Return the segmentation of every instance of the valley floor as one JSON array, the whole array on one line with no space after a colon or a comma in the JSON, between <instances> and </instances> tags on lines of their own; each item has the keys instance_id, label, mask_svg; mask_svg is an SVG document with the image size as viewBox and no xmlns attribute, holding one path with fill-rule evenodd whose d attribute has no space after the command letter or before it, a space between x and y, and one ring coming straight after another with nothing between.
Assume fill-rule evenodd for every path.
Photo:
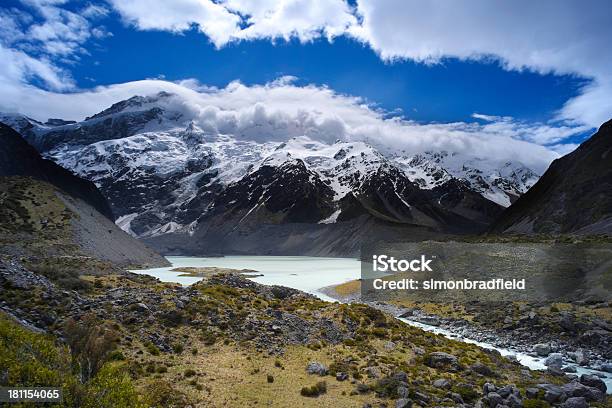
<instances>
[{"instance_id":1,"label":"valley floor","mask_svg":"<svg viewBox=\"0 0 612 408\"><path fill-rule=\"evenodd\" d=\"M46 385L50 382L67 381L65 406L88 406L78 401L96 401L98 407L131 406L177 407L246 406L338 406L494 406L498 403L514 406L544 406L563 403L606 405L605 386L598 378L586 375L572 381L548 373L531 371L495 352L426 332L402 323L390 315L367 305L329 303L294 289L257 284L236 273L214 274L189 287L160 282L150 277L128 273L78 277L79 286L71 279L58 280L28 269L17 259L4 257L0 265L0 306L3 312L0 360L0 382L4 385ZM71 365L60 365L35 350L40 347L70 357ZM26 369L21 361L27 361L35 370Z\"/></svg>"}]
</instances>

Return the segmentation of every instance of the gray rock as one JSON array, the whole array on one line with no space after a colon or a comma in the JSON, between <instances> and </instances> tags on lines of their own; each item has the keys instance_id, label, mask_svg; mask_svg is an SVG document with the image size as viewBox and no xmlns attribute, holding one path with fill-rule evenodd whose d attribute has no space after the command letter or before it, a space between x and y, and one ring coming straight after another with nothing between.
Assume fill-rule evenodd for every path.
<instances>
[{"instance_id":1,"label":"gray rock","mask_svg":"<svg viewBox=\"0 0 612 408\"><path fill-rule=\"evenodd\" d=\"M495 392L496 390L496 388L494 384L490 383L485 383L483 386L483 394L486 395L491 392Z\"/></svg>"},{"instance_id":2,"label":"gray rock","mask_svg":"<svg viewBox=\"0 0 612 408\"><path fill-rule=\"evenodd\" d=\"M561 406L563 408L587 408L588 406L585 398L583 397L571 397L566 400Z\"/></svg>"},{"instance_id":3,"label":"gray rock","mask_svg":"<svg viewBox=\"0 0 612 408\"><path fill-rule=\"evenodd\" d=\"M412 400L411 400L407 398L401 398L397 400L395 406L397 408L411 408L412 406Z\"/></svg>"},{"instance_id":4,"label":"gray rock","mask_svg":"<svg viewBox=\"0 0 612 408\"><path fill-rule=\"evenodd\" d=\"M503 404L504 402L504 398L502 398L502 396L495 392L490 392L486 397L486 398L488 402L488 406L491 408L495 408L499 405Z\"/></svg>"},{"instance_id":5,"label":"gray rock","mask_svg":"<svg viewBox=\"0 0 612 408\"><path fill-rule=\"evenodd\" d=\"M507 405L512 408L519 408L523 407L523 404L521 400L517 395L513 394L511 394L506 400L506 405Z\"/></svg>"},{"instance_id":6,"label":"gray rock","mask_svg":"<svg viewBox=\"0 0 612 408\"><path fill-rule=\"evenodd\" d=\"M567 366L563 368L562 371L566 373L575 373L577 372L577 368L574 366Z\"/></svg>"},{"instance_id":7,"label":"gray rock","mask_svg":"<svg viewBox=\"0 0 612 408\"><path fill-rule=\"evenodd\" d=\"M526 394L527 398L532 399L537 398L539 391L537 388L527 388L526 390Z\"/></svg>"},{"instance_id":8,"label":"gray rock","mask_svg":"<svg viewBox=\"0 0 612 408\"><path fill-rule=\"evenodd\" d=\"M474 372L480 374L480 375L489 377L494 375L495 374L492 369L485 365L479 362L476 363L470 366L470 369Z\"/></svg>"},{"instance_id":9,"label":"gray rock","mask_svg":"<svg viewBox=\"0 0 612 408\"><path fill-rule=\"evenodd\" d=\"M566 384L562 386L562 388L565 394L569 397L578 397L586 395L589 392L588 387L576 381L572 381L572 382Z\"/></svg>"},{"instance_id":10,"label":"gray rock","mask_svg":"<svg viewBox=\"0 0 612 408\"><path fill-rule=\"evenodd\" d=\"M589 358L587 354L582 350L577 350L576 352L570 353L569 354L570 357L573 361L582 366L585 366L589 364Z\"/></svg>"},{"instance_id":11,"label":"gray rock","mask_svg":"<svg viewBox=\"0 0 612 408\"><path fill-rule=\"evenodd\" d=\"M309 363L306 369L306 371L310 374L316 374L322 376L323 376L327 375L328 371L327 367L323 364L319 362L314 361Z\"/></svg>"},{"instance_id":12,"label":"gray rock","mask_svg":"<svg viewBox=\"0 0 612 408\"><path fill-rule=\"evenodd\" d=\"M544 363L547 367L556 368L561 369L561 368L563 364L563 358L562 354L558 353L551 353L546 359Z\"/></svg>"},{"instance_id":13,"label":"gray rock","mask_svg":"<svg viewBox=\"0 0 612 408\"><path fill-rule=\"evenodd\" d=\"M397 380L402 382L407 383L408 379L406 372L402 371L397 371L393 376L393 378Z\"/></svg>"},{"instance_id":14,"label":"gray rock","mask_svg":"<svg viewBox=\"0 0 612 408\"><path fill-rule=\"evenodd\" d=\"M343 372L340 372L336 373L336 380L339 381L344 381L348 379L348 374Z\"/></svg>"},{"instance_id":15,"label":"gray rock","mask_svg":"<svg viewBox=\"0 0 612 408\"><path fill-rule=\"evenodd\" d=\"M506 385L506 386L499 388L496 392L504 399L511 395L513 391L513 387L509 385Z\"/></svg>"},{"instance_id":16,"label":"gray rock","mask_svg":"<svg viewBox=\"0 0 612 408\"><path fill-rule=\"evenodd\" d=\"M427 395L423 393L416 391L414 394L414 398L418 401L423 403L426 404L432 399Z\"/></svg>"},{"instance_id":17,"label":"gray rock","mask_svg":"<svg viewBox=\"0 0 612 408\"><path fill-rule=\"evenodd\" d=\"M146 304L142 303L136 303L131 306L132 310L133 310L138 313L149 313L149 309Z\"/></svg>"},{"instance_id":18,"label":"gray rock","mask_svg":"<svg viewBox=\"0 0 612 408\"><path fill-rule=\"evenodd\" d=\"M416 355L424 355L425 353L425 349L422 348L414 345L413 350Z\"/></svg>"},{"instance_id":19,"label":"gray rock","mask_svg":"<svg viewBox=\"0 0 612 408\"><path fill-rule=\"evenodd\" d=\"M409 396L409 389L406 387L401 385L397 387L397 393L400 398L408 398Z\"/></svg>"},{"instance_id":20,"label":"gray rock","mask_svg":"<svg viewBox=\"0 0 612 408\"><path fill-rule=\"evenodd\" d=\"M566 374L561 368L557 367L548 367L546 371L550 374L554 376L561 377L565 377L566 375Z\"/></svg>"},{"instance_id":21,"label":"gray rock","mask_svg":"<svg viewBox=\"0 0 612 408\"><path fill-rule=\"evenodd\" d=\"M453 392L453 393L450 394L451 396L452 401L456 403L463 404L464 402L464 401L461 395Z\"/></svg>"},{"instance_id":22,"label":"gray rock","mask_svg":"<svg viewBox=\"0 0 612 408\"><path fill-rule=\"evenodd\" d=\"M548 403L553 404L559 402L563 402L567 397L563 389L559 386L551 384L538 384L537 387L545 391L544 398Z\"/></svg>"},{"instance_id":23,"label":"gray rock","mask_svg":"<svg viewBox=\"0 0 612 408\"><path fill-rule=\"evenodd\" d=\"M612 373L612 363L603 363L601 366L601 370L610 373Z\"/></svg>"},{"instance_id":24,"label":"gray rock","mask_svg":"<svg viewBox=\"0 0 612 408\"><path fill-rule=\"evenodd\" d=\"M426 358L425 364L429 366L435 368L442 368L448 366L456 366L458 362L457 357L447 353L443 352L431 352Z\"/></svg>"},{"instance_id":25,"label":"gray rock","mask_svg":"<svg viewBox=\"0 0 612 408\"><path fill-rule=\"evenodd\" d=\"M607 389L607 387L604 381L594 375L584 374L580 376L580 383L589 387L593 387L598 389L602 392L605 393Z\"/></svg>"},{"instance_id":26,"label":"gray rock","mask_svg":"<svg viewBox=\"0 0 612 408\"><path fill-rule=\"evenodd\" d=\"M551 351L550 344L540 343L534 346L534 351L538 356L545 357L549 355Z\"/></svg>"},{"instance_id":27,"label":"gray rock","mask_svg":"<svg viewBox=\"0 0 612 408\"><path fill-rule=\"evenodd\" d=\"M451 381L447 379L438 379L433 382L433 386L437 388L446 389L450 389L451 387Z\"/></svg>"},{"instance_id":28,"label":"gray rock","mask_svg":"<svg viewBox=\"0 0 612 408\"><path fill-rule=\"evenodd\" d=\"M586 401L600 402L604 402L605 398L605 393L598 389L593 387L587 387L587 393L583 396L588 400Z\"/></svg>"},{"instance_id":29,"label":"gray rock","mask_svg":"<svg viewBox=\"0 0 612 408\"><path fill-rule=\"evenodd\" d=\"M381 377L381 370L377 367L368 367L363 371L365 371L368 377L371 378L377 379Z\"/></svg>"}]
</instances>

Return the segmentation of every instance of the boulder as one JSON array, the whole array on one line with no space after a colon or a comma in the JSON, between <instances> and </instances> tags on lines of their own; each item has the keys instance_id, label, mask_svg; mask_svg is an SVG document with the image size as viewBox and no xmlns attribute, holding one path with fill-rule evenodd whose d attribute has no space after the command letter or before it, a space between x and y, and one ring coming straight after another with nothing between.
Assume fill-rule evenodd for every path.
<instances>
[{"instance_id":1,"label":"boulder","mask_svg":"<svg viewBox=\"0 0 612 408\"><path fill-rule=\"evenodd\" d=\"M433 352L426 356L425 363L428 366L434 368L442 368L450 366L456 366L458 363L458 358L450 354L443 352Z\"/></svg>"},{"instance_id":2,"label":"boulder","mask_svg":"<svg viewBox=\"0 0 612 408\"><path fill-rule=\"evenodd\" d=\"M397 395L401 398L408 398L409 396L409 389L406 387L402 385L401 385L397 387Z\"/></svg>"},{"instance_id":3,"label":"boulder","mask_svg":"<svg viewBox=\"0 0 612 408\"><path fill-rule=\"evenodd\" d=\"M328 371L327 367L323 364L319 362L313 361L307 365L306 371L310 374L316 374L322 376L323 376L327 375Z\"/></svg>"},{"instance_id":4,"label":"boulder","mask_svg":"<svg viewBox=\"0 0 612 408\"><path fill-rule=\"evenodd\" d=\"M451 381L447 379L438 379L433 382L433 386L437 388L446 389L450 389L451 387Z\"/></svg>"},{"instance_id":5,"label":"boulder","mask_svg":"<svg viewBox=\"0 0 612 408\"><path fill-rule=\"evenodd\" d=\"M551 351L551 348L549 344L541 343L534 345L534 351L537 355L541 357L545 357L549 355Z\"/></svg>"},{"instance_id":6,"label":"boulder","mask_svg":"<svg viewBox=\"0 0 612 408\"><path fill-rule=\"evenodd\" d=\"M589 363L589 358L587 354L582 350L577 350L576 352L570 353L569 354L570 358L576 363L581 366L587 366Z\"/></svg>"},{"instance_id":7,"label":"boulder","mask_svg":"<svg viewBox=\"0 0 612 408\"><path fill-rule=\"evenodd\" d=\"M548 403L552 404L564 401L567 397L564 391L560 386L551 384L538 384L537 387L545 391L544 398Z\"/></svg>"},{"instance_id":8,"label":"boulder","mask_svg":"<svg viewBox=\"0 0 612 408\"><path fill-rule=\"evenodd\" d=\"M576 381L572 381L572 382L566 384L562 386L562 388L565 394L569 397L580 397L585 395L589 392L588 387Z\"/></svg>"},{"instance_id":9,"label":"boulder","mask_svg":"<svg viewBox=\"0 0 612 408\"><path fill-rule=\"evenodd\" d=\"M495 392L490 392L486 397L486 399L490 408L495 408L499 405L504 404L504 399L502 396Z\"/></svg>"},{"instance_id":10,"label":"boulder","mask_svg":"<svg viewBox=\"0 0 612 408\"><path fill-rule=\"evenodd\" d=\"M538 397L539 391L537 388L528 388L524 391L526 391L526 397L530 399L534 399Z\"/></svg>"},{"instance_id":11,"label":"boulder","mask_svg":"<svg viewBox=\"0 0 612 408\"><path fill-rule=\"evenodd\" d=\"M607 392L607 387L604 381L594 375L584 374L580 376L580 383L589 387L597 388L598 389L603 393Z\"/></svg>"},{"instance_id":12,"label":"boulder","mask_svg":"<svg viewBox=\"0 0 612 408\"><path fill-rule=\"evenodd\" d=\"M515 394L511 394L506 400L506 405L507 405L512 408L522 408L523 406L522 400L516 395Z\"/></svg>"},{"instance_id":13,"label":"boulder","mask_svg":"<svg viewBox=\"0 0 612 408\"><path fill-rule=\"evenodd\" d=\"M566 400L562 405L561 403L561 408L587 408L588 406L585 398L583 397L571 397Z\"/></svg>"},{"instance_id":14,"label":"boulder","mask_svg":"<svg viewBox=\"0 0 612 408\"><path fill-rule=\"evenodd\" d=\"M483 386L483 394L486 395L491 392L495 392L496 391L496 387L494 384L490 383L485 383Z\"/></svg>"},{"instance_id":15,"label":"boulder","mask_svg":"<svg viewBox=\"0 0 612 408\"><path fill-rule=\"evenodd\" d=\"M344 381L348 379L348 374L343 372L337 372L336 375L336 380L339 381Z\"/></svg>"},{"instance_id":16,"label":"boulder","mask_svg":"<svg viewBox=\"0 0 612 408\"><path fill-rule=\"evenodd\" d=\"M558 353L551 353L546 359L544 363L547 367L561 369L561 368L563 364L563 358L562 354Z\"/></svg>"},{"instance_id":17,"label":"boulder","mask_svg":"<svg viewBox=\"0 0 612 408\"><path fill-rule=\"evenodd\" d=\"M395 406L397 408L411 408L412 406L412 402L410 399L406 398L401 398L397 400Z\"/></svg>"},{"instance_id":18,"label":"boulder","mask_svg":"<svg viewBox=\"0 0 612 408\"><path fill-rule=\"evenodd\" d=\"M368 367L364 370L368 377L371 378L376 379L381 378L382 374L380 368L372 366L370 367Z\"/></svg>"},{"instance_id":19,"label":"boulder","mask_svg":"<svg viewBox=\"0 0 612 408\"><path fill-rule=\"evenodd\" d=\"M495 374L492 369L485 365L479 362L476 363L470 366L470 369L474 372L483 376L485 376L490 377L495 375Z\"/></svg>"}]
</instances>

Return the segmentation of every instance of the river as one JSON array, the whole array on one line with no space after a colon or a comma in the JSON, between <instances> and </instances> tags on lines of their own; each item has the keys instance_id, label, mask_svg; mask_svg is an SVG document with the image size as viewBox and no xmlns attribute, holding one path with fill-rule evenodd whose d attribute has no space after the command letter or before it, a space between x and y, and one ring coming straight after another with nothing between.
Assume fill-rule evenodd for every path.
<instances>
[{"instance_id":1,"label":"river","mask_svg":"<svg viewBox=\"0 0 612 408\"><path fill-rule=\"evenodd\" d=\"M173 266L167 267L132 271L136 273L151 275L165 282L176 282L186 286L203 279L198 277L180 276L182 272L171 271L175 267L213 267L254 270L263 275L249 278L259 283L269 285L279 285L294 288L314 295L326 301L336 300L321 292L322 288L342 283L360 278L360 263L358 259L297 256L237 256L215 257L191 257L169 256L168 260ZM503 356L512 356L525 366L534 370L545 370L544 359L510 349L500 348L488 343L484 343L466 338L459 338L450 331L433 326L400 318L403 322L430 332L437 333L453 339L475 344L484 348L498 350ZM607 386L608 394L612 393L612 377L607 373L574 365L578 375L585 373L601 375Z\"/></svg>"}]
</instances>

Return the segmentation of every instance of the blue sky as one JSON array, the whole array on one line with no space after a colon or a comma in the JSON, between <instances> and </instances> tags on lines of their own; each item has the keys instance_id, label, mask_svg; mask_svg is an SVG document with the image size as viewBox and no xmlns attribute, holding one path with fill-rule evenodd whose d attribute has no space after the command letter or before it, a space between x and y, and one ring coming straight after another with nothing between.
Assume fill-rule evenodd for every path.
<instances>
[{"instance_id":1,"label":"blue sky","mask_svg":"<svg viewBox=\"0 0 612 408\"><path fill-rule=\"evenodd\" d=\"M193 0L113 0L88 2L77 0L8 0L0 8L0 56L5 61L0 71L0 91L5 95L0 107L39 117L63 114L71 118L93 112L65 103L47 108L35 99L81 94L100 101L86 109L101 109L124 94L116 89L139 91L138 85L119 87L152 77L175 83L193 78L201 85L223 88L235 80L249 87L263 85L282 77L295 77L290 87L312 85L349 97L357 97L384 118L395 116L422 124L461 122L473 126L490 125L489 130L502 128L506 136L536 143L558 152L569 151L612 115L610 50L604 39L612 36L609 22L612 14L609 2L594 0L586 7L576 0L531 2L459 1L453 3L388 0L360 0L348 3L342 0L267 0L262 2ZM315 106L304 100L304 108L326 110L326 106Z\"/></svg>"},{"instance_id":2,"label":"blue sky","mask_svg":"<svg viewBox=\"0 0 612 408\"><path fill-rule=\"evenodd\" d=\"M467 120L475 111L495 115L508 115L527 120L548 120L569 99L577 94L585 80L569 75L560 76L502 70L498 62L479 63L448 59L430 66L410 61L386 62L380 59L372 49L352 39L338 38L331 43L322 38L303 44L294 39L289 41L279 40L274 44L266 40L236 43L219 50L194 29L180 35L164 32L136 31L127 29L114 20L108 27L115 35L103 41L71 71L80 86L103 85L161 76L169 80L196 78L205 84L221 87L236 79L246 84L263 84L285 75L296 76L299 82L326 85L339 92L362 97L387 110L401 109L406 117L420 121L437 121L441 122Z\"/></svg>"}]
</instances>

